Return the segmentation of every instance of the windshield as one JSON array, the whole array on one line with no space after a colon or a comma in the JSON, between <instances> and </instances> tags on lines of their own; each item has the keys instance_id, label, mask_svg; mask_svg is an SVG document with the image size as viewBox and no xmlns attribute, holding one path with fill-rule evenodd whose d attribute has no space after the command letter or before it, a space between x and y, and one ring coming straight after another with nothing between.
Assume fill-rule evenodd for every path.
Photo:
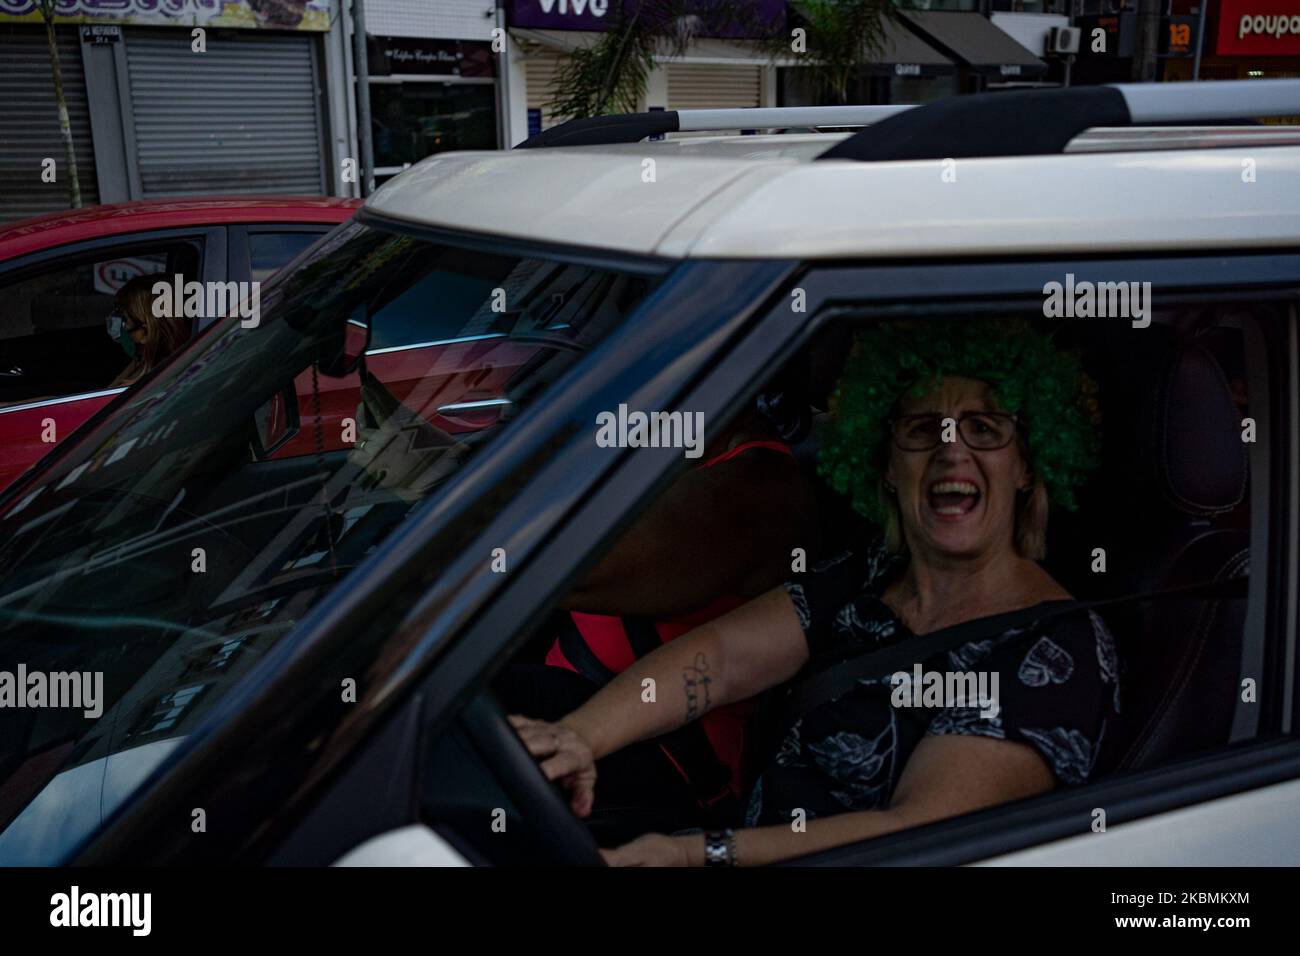
<instances>
[{"instance_id":1,"label":"windshield","mask_svg":"<svg viewBox=\"0 0 1300 956\"><path fill-rule=\"evenodd\" d=\"M103 422L74 436L53 464L13 489L0 508L0 863L50 863L80 843L185 735L203 713L398 525L628 313L647 293L654 279L643 274L441 244L355 222L326 238L302 263L264 288L257 323L233 314L125 398Z\"/></svg>"}]
</instances>

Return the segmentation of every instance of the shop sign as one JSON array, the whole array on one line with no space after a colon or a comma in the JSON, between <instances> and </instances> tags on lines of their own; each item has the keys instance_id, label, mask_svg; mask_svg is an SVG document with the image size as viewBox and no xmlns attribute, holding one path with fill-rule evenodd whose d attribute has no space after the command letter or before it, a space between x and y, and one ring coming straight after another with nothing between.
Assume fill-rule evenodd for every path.
<instances>
[{"instance_id":1,"label":"shop sign","mask_svg":"<svg viewBox=\"0 0 1300 956\"><path fill-rule=\"evenodd\" d=\"M489 42L479 41L433 40L418 38L375 36L368 36L368 67L372 75L382 76L396 74L477 77L490 77L494 75L494 60Z\"/></svg>"},{"instance_id":2,"label":"shop sign","mask_svg":"<svg viewBox=\"0 0 1300 956\"><path fill-rule=\"evenodd\" d=\"M1222 0L1219 13L1219 25L1215 52L1222 56L1300 56L1300 10L1295 0Z\"/></svg>"},{"instance_id":3,"label":"shop sign","mask_svg":"<svg viewBox=\"0 0 1300 956\"><path fill-rule=\"evenodd\" d=\"M1160 35L1158 51L1158 57L1195 57L1197 41L1198 17L1189 15L1166 17L1162 25L1164 29Z\"/></svg>"},{"instance_id":4,"label":"shop sign","mask_svg":"<svg viewBox=\"0 0 1300 956\"><path fill-rule=\"evenodd\" d=\"M522 28L597 31L605 30L617 6L633 7L645 0L508 0L507 7L510 26ZM754 24L784 23L786 0L753 0L749 5L738 5L737 9L746 9ZM754 32L738 25L717 30L717 35L738 37ZM707 9L708 0L700 0L701 9Z\"/></svg>"},{"instance_id":5,"label":"shop sign","mask_svg":"<svg viewBox=\"0 0 1300 956\"><path fill-rule=\"evenodd\" d=\"M83 41L93 46L111 45L120 41L121 37L120 27L116 25L96 25L85 25L81 29L81 36Z\"/></svg>"},{"instance_id":6,"label":"shop sign","mask_svg":"<svg viewBox=\"0 0 1300 956\"><path fill-rule=\"evenodd\" d=\"M1135 55L1137 27L1137 16L1131 12L1121 14L1084 16L1076 18L1076 24L1082 31L1079 56L1086 59L1105 59L1130 58ZM1162 57L1194 57L1196 48L1198 24L1198 17L1193 15L1175 15L1162 18L1157 39L1157 56ZM1097 30L1101 30L1102 49L1097 49Z\"/></svg>"},{"instance_id":7,"label":"shop sign","mask_svg":"<svg viewBox=\"0 0 1300 956\"><path fill-rule=\"evenodd\" d=\"M133 24L159 26L267 29L325 32L329 30L336 0L54 0L55 22L89 24ZM0 0L0 22L20 22L43 23L39 0Z\"/></svg>"}]
</instances>

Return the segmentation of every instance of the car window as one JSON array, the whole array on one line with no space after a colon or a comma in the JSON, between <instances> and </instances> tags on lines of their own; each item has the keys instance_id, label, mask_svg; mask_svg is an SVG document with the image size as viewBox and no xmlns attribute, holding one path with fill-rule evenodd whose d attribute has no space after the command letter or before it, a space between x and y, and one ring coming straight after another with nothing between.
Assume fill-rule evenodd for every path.
<instances>
[{"instance_id":1,"label":"car window","mask_svg":"<svg viewBox=\"0 0 1300 956\"><path fill-rule=\"evenodd\" d=\"M927 690L900 698L890 675L863 673L804 713L734 701L687 727L658 739L656 748L632 744L602 767L589 826L602 847L693 827L788 825L792 806L813 817L886 808L914 749L927 737L983 737L1032 747L1058 791L1090 785L1117 771L1143 770L1222 751L1270 735L1256 708L1260 695L1280 693L1283 633L1268 630L1268 560L1275 462L1289 444L1269 429L1268 407L1285 388L1286 303L1187 301L1152 309L1143 328L1124 321L1050 319L1038 312L964 315L947 302L942 320L926 310L887 323L865 319L827 327L771 381L762 384L694 462L684 460L662 494L618 521L622 533L581 564L587 569L549 609L529 616L492 688L508 713L558 721L639 658L775 588L785 587L811 658L792 686L838 662L911 635L886 589L917 587L905 575L921 548L981 551L986 527L999 514L1015 552L1051 575L1048 600L1109 601L1095 610L1001 627L924 664ZM706 673L675 682L674 706L689 709ZM929 697L969 675L971 696ZM960 381L982 376L1001 384L992 394ZM944 451L944 419L952 413L952 451ZM1172 597L1142 597L1174 588L1191 588Z\"/></svg>"},{"instance_id":2,"label":"car window","mask_svg":"<svg viewBox=\"0 0 1300 956\"><path fill-rule=\"evenodd\" d=\"M328 230L323 228L318 231L250 232L248 237L250 262L250 281L263 281L285 266L324 234Z\"/></svg>"},{"instance_id":3,"label":"car window","mask_svg":"<svg viewBox=\"0 0 1300 956\"><path fill-rule=\"evenodd\" d=\"M203 248L200 239L142 244L124 243L27 269L11 277L0 277L0 401L0 405L54 398L104 388L129 364L129 358L107 334L106 320L113 307L115 294L127 281L142 275L182 275L184 282L197 277Z\"/></svg>"},{"instance_id":4,"label":"car window","mask_svg":"<svg viewBox=\"0 0 1300 956\"><path fill-rule=\"evenodd\" d=\"M6 725L0 744L0 791L20 773L25 796L0 806L0 858L33 860L58 854L53 842L33 844L23 808L43 792L48 807L59 777L94 759L129 760L133 780L165 741L183 737L206 712L424 501L437 498L461 468L504 432L647 295L655 280L641 271L561 263L537 256L459 248L354 223L322 242L298 267L277 277L262 294L260 321L246 328L237 315L220 322L146 382L96 428L73 438L31 484L11 490L0 525L0 637L6 660L22 660L29 671L102 673L102 716L86 720L80 711L31 711ZM362 370L349 371L341 356L357 352L368 328L375 344L394 340L389 321L421 340L477 328L491 316L504 335L392 352L373 345ZM74 837L92 826L69 806L51 811ZM104 793L104 815L125 792Z\"/></svg>"}]
</instances>

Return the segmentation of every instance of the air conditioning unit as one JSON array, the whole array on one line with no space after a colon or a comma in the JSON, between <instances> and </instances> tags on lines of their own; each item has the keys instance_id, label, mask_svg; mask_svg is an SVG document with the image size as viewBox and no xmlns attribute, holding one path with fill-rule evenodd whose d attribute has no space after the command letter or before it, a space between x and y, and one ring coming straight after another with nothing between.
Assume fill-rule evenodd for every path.
<instances>
[{"instance_id":1,"label":"air conditioning unit","mask_svg":"<svg viewBox=\"0 0 1300 956\"><path fill-rule=\"evenodd\" d=\"M1082 32L1080 28L1074 27L1053 27L1048 32L1046 48L1046 52L1052 54L1075 54L1079 52Z\"/></svg>"}]
</instances>

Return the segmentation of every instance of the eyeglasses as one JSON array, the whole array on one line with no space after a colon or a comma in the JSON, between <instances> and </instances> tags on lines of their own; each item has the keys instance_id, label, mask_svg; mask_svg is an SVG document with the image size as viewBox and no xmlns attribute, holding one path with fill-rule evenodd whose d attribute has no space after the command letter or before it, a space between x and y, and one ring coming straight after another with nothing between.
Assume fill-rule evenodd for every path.
<instances>
[{"instance_id":1,"label":"eyeglasses","mask_svg":"<svg viewBox=\"0 0 1300 956\"><path fill-rule=\"evenodd\" d=\"M973 450L990 451L1006 447L1016 435L1019 418L1013 414L994 412L966 412L956 418L957 430L965 444ZM894 444L903 451L928 451L938 446L943 441L944 423L948 417L933 412L901 417L890 422Z\"/></svg>"}]
</instances>

